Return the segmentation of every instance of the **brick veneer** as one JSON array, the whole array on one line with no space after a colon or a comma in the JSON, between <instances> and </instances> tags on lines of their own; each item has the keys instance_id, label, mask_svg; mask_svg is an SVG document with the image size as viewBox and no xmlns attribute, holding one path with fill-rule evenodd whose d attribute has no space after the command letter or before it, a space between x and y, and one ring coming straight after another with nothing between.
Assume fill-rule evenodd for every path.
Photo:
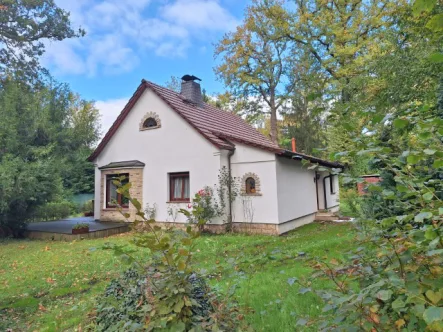
<instances>
[{"instance_id":1,"label":"brick veneer","mask_svg":"<svg viewBox=\"0 0 443 332\"><path fill-rule=\"evenodd\" d=\"M233 233L261 234L270 235L278 235L278 225L274 224L247 223L246 223L232 223ZM218 234L223 234L227 232L227 224L205 224L205 230L211 233ZM155 224L161 227L172 227L176 228L185 229L188 225L187 223L167 222L156 222Z\"/></svg>"},{"instance_id":2,"label":"brick veneer","mask_svg":"<svg viewBox=\"0 0 443 332\"><path fill-rule=\"evenodd\" d=\"M120 169L116 169L102 170L101 173L100 202L101 210L100 217L100 221L116 222L121 221L125 221L125 219L117 208L105 208L105 203L106 195L105 191L106 175L113 174L118 174L129 173L129 181L132 185L130 189L130 194L132 198L136 198L142 204L143 180L143 168L122 168ZM123 210L122 212L130 213L131 216L129 220L134 222L136 210L132 204L129 204L129 208Z\"/></svg>"}]
</instances>

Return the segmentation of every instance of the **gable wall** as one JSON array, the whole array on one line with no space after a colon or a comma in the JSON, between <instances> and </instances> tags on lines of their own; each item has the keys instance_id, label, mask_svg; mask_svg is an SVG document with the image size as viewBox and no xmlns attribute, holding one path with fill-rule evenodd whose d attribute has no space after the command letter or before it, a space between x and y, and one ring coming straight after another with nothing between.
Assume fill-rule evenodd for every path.
<instances>
[{"instance_id":1,"label":"gable wall","mask_svg":"<svg viewBox=\"0 0 443 332\"><path fill-rule=\"evenodd\" d=\"M190 172L190 193L192 198L194 193L206 185L215 184L220 166L220 151L200 134L174 111L162 100L150 90L146 90L98 157L95 162L98 167L114 162L133 160L138 160L146 164L143 170L143 195L142 204L144 208L148 202L152 208L154 202L157 206L157 214L156 219L160 221L167 221L171 218L167 214L169 195L169 186L168 173L177 172ZM161 120L161 128L149 130L139 131L139 124L147 112L155 112ZM100 171L96 167L95 198L95 218L100 220L100 212L102 207L100 203ZM177 204L179 208L186 207L187 203ZM176 221L184 221L184 217L180 215Z\"/></svg>"},{"instance_id":2,"label":"gable wall","mask_svg":"<svg viewBox=\"0 0 443 332\"><path fill-rule=\"evenodd\" d=\"M231 159L232 171L232 175L241 181L246 173L252 173L256 174L259 180L259 184L261 195L252 196L240 195L235 201L233 205L233 222L251 222L245 218L245 209L253 209L253 223L268 224L278 224L278 218L277 190L276 171L276 158L274 153L242 144L236 143L236 149L234 154Z\"/></svg>"}]
</instances>

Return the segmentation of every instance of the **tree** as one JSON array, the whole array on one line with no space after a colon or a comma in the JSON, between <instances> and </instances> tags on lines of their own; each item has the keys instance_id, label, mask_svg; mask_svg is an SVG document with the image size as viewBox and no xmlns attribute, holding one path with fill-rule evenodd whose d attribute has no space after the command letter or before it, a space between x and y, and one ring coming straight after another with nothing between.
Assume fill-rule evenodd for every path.
<instances>
[{"instance_id":1,"label":"tree","mask_svg":"<svg viewBox=\"0 0 443 332\"><path fill-rule=\"evenodd\" d=\"M322 156L321 149L325 147L326 117L326 113L329 108L327 97L322 97L328 93L326 84L327 80L324 73L320 70L319 66L309 53L302 49L293 49L293 58L298 60L293 62L290 73L290 78L294 85L294 90L281 112L283 116L282 127L282 135L281 144L289 149L291 148L291 139L294 137L297 143L297 150L309 154L314 154Z\"/></svg>"},{"instance_id":2,"label":"tree","mask_svg":"<svg viewBox=\"0 0 443 332\"><path fill-rule=\"evenodd\" d=\"M164 84L165 87L178 93L180 93L181 89L181 81L178 77L174 76L171 76L169 80Z\"/></svg>"},{"instance_id":3,"label":"tree","mask_svg":"<svg viewBox=\"0 0 443 332\"><path fill-rule=\"evenodd\" d=\"M0 73L4 75L5 72L38 75L39 73L39 57L44 53L44 44L41 40L62 40L68 38L83 36L85 32L81 29L74 31L71 27L68 13L57 6L53 0L37 0L33 1L21 0L2 0L0 10Z\"/></svg>"},{"instance_id":4,"label":"tree","mask_svg":"<svg viewBox=\"0 0 443 332\"><path fill-rule=\"evenodd\" d=\"M373 54L378 52L378 46L383 43L383 32L395 23L395 14L405 3L404 1L382 0L372 0L368 1L352 0L339 1L331 0L294 0L293 10L280 5L269 7L262 5L261 9L270 20L282 37L286 37L300 47L310 53L335 85L342 101L349 101L352 95L352 90L349 86L351 79L365 70L364 64Z\"/></svg>"},{"instance_id":5,"label":"tree","mask_svg":"<svg viewBox=\"0 0 443 332\"><path fill-rule=\"evenodd\" d=\"M28 81L11 77L0 82L0 115L2 119L0 126L0 229L11 231L17 236L24 223L31 218L37 207L49 202L65 199L73 193L82 192L92 192L94 185L94 166L85 160L91 152L92 146L97 142L99 133L98 112L91 102L82 101L78 95L73 94L66 85L51 81L30 85Z\"/></svg>"},{"instance_id":6,"label":"tree","mask_svg":"<svg viewBox=\"0 0 443 332\"><path fill-rule=\"evenodd\" d=\"M359 74L362 83L356 95L365 105L354 110L354 116L367 129L352 137L354 144L337 154L337 157L356 155L366 157L371 164L376 164L383 177L382 182L368 187L368 194L361 198L368 209L363 209L358 228L359 249L348 254L344 260L336 259L329 262L313 261L312 267L316 270L313 279L325 277L334 283L335 288L316 292L327 304L322 310L327 317L322 317L316 322L325 330L333 330L390 331L398 330L419 331L441 331L443 327L443 306L441 278L443 255L443 186L441 181L443 170L443 122L438 105L439 76L442 71L442 64L435 66L435 59L441 57L441 42L443 38L441 23L443 18L442 7L432 0L416 0L413 6L408 6L404 12L396 12L392 18L397 21L397 35L393 39L401 42L392 44L391 52L381 52L372 59L368 72ZM374 87L369 83L385 81L390 84L375 87L378 91L365 100L362 96L369 93ZM353 181L352 174L345 174L344 181ZM381 68L390 69L385 76Z\"/></svg>"},{"instance_id":7,"label":"tree","mask_svg":"<svg viewBox=\"0 0 443 332\"><path fill-rule=\"evenodd\" d=\"M247 9L243 24L237 28L236 32L226 34L216 47L216 56L222 56L222 63L215 68L216 73L231 91L234 96L245 98L251 98L265 103L269 108L271 126L270 137L273 142L278 143L277 114L287 97L293 90L293 86L287 78L290 62L290 49L286 40L277 38L276 32L270 19L266 17L261 9L262 2L257 0ZM265 2L273 7L273 2ZM264 107L259 111L267 111Z\"/></svg>"}]
</instances>

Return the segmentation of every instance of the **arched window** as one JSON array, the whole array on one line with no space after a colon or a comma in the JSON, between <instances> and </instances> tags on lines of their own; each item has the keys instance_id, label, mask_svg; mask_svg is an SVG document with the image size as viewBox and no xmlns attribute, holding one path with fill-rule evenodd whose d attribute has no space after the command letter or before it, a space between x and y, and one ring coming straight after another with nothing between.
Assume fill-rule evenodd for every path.
<instances>
[{"instance_id":1,"label":"arched window","mask_svg":"<svg viewBox=\"0 0 443 332\"><path fill-rule=\"evenodd\" d=\"M148 128L157 127L157 121L152 117L147 118L144 122L143 125L144 128Z\"/></svg>"},{"instance_id":2,"label":"arched window","mask_svg":"<svg viewBox=\"0 0 443 332\"><path fill-rule=\"evenodd\" d=\"M248 177L245 182L246 194L255 194L256 192L256 188L255 179L251 177Z\"/></svg>"},{"instance_id":3,"label":"arched window","mask_svg":"<svg viewBox=\"0 0 443 332\"><path fill-rule=\"evenodd\" d=\"M154 112L148 112L142 119L140 122L139 127L140 131L148 130L153 129L160 128L161 126L161 121L158 115Z\"/></svg>"},{"instance_id":4,"label":"arched window","mask_svg":"<svg viewBox=\"0 0 443 332\"><path fill-rule=\"evenodd\" d=\"M240 191L241 195L248 196L260 196L262 195L261 190L261 183L259 178L256 173L251 172L247 172L249 173L244 174L242 178L241 179L241 189Z\"/></svg>"}]
</instances>

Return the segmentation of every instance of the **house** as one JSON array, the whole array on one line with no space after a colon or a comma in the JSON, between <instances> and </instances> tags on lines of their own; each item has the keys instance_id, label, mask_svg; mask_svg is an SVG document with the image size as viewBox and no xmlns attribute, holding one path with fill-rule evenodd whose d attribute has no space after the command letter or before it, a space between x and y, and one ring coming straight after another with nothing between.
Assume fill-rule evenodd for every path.
<instances>
[{"instance_id":1,"label":"house","mask_svg":"<svg viewBox=\"0 0 443 332\"><path fill-rule=\"evenodd\" d=\"M117 192L112 180L117 175L127 175L132 185L130 193L145 206L155 207L156 220L160 223L170 223L183 224L187 219L176 211L180 208L186 208L195 193L206 186L217 185L220 170L226 170L239 181L239 195L233 203L226 206L226 215L211 221L208 229L219 233L226 228L225 223L231 218L234 230L256 233L281 234L314 220L317 211L326 209L334 211L338 209L338 199L339 187L337 175L333 175L333 169L342 168L341 164L324 160L293 151L282 149L236 115L216 108L203 102L200 84L188 75L183 77L180 94L159 85L143 80L94 152L89 158L95 165L95 199L94 218L101 221L121 221L123 217L112 202L118 201L126 212L134 216L134 209ZM303 160L320 165L322 170L310 169L302 163Z\"/></svg>"}]
</instances>

